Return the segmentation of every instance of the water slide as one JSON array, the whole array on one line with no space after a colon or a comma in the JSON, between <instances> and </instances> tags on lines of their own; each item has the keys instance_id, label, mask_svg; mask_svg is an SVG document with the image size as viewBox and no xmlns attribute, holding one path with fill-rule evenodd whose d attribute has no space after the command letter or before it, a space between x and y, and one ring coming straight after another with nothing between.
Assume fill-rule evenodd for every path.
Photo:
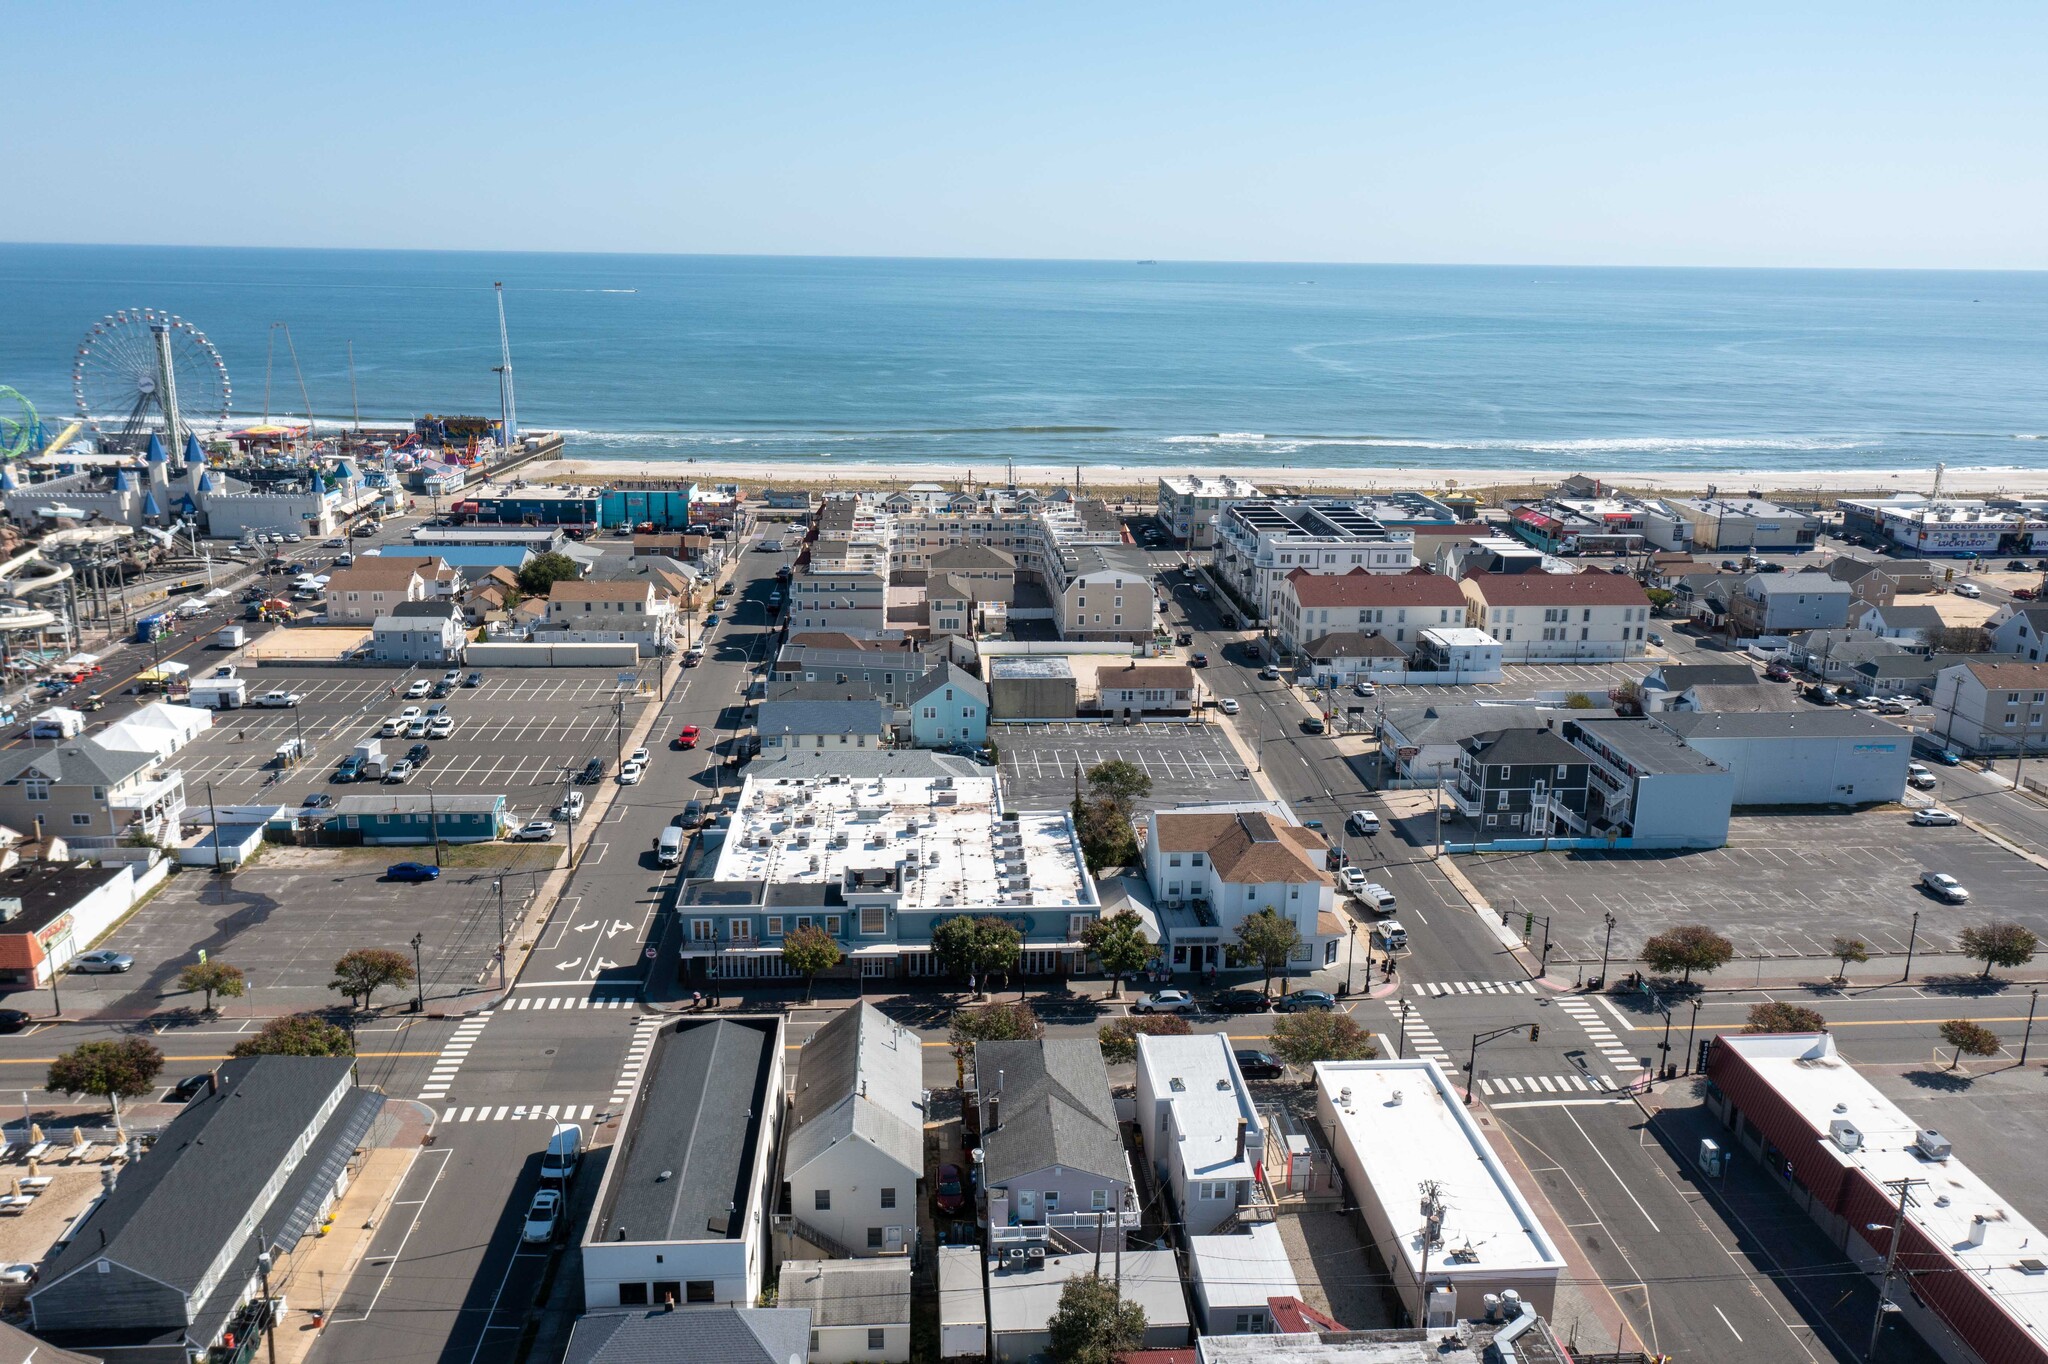
<instances>
[{"instance_id":1,"label":"water slide","mask_svg":"<svg viewBox=\"0 0 2048 1364\"><path fill-rule=\"evenodd\" d=\"M25 596L51 589L72 578L74 571L70 565L42 560L40 545L0 564L0 614L0 633L40 630L60 625L60 618L56 613L27 601ZM56 534L77 534L86 532L59 532Z\"/></svg>"}]
</instances>

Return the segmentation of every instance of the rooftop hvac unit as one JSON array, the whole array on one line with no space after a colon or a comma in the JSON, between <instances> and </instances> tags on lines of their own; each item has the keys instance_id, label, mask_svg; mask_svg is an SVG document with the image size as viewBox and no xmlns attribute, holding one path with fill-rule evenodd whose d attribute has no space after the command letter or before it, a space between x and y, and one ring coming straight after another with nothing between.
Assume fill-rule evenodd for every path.
<instances>
[{"instance_id":1,"label":"rooftop hvac unit","mask_svg":"<svg viewBox=\"0 0 2048 1364\"><path fill-rule=\"evenodd\" d=\"M1005 1253L1005 1257L1013 1266L1022 1264L1026 1258L1026 1248L1019 1246L1008 1247Z\"/></svg>"},{"instance_id":2,"label":"rooftop hvac unit","mask_svg":"<svg viewBox=\"0 0 2048 1364\"><path fill-rule=\"evenodd\" d=\"M1863 1143L1863 1135L1853 1122L1840 1118L1830 1121L1830 1136L1836 1146L1845 1153L1851 1153L1857 1151Z\"/></svg>"},{"instance_id":3,"label":"rooftop hvac unit","mask_svg":"<svg viewBox=\"0 0 2048 1364\"><path fill-rule=\"evenodd\" d=\"M1916 1149L1924 1158L1934 1161L1946 1161L1952 1153L1952 1144L1937 1130L1929 1128L1919 1130L1914 1144Z\"/></svg>"},{"instance_id":4,"label":"rooftop hvac unit","mask_svg":"<svg viewBox=\"0 0 2048 1364\"><path fill-rule=\"evenodd\" d=\"M1046 1257L1046 1250L1044 1246L1034 1245L1025 1249L1025 1258L1027 1267L1034 1268L1042 1268Z\"/></svg>"}]
</instances>

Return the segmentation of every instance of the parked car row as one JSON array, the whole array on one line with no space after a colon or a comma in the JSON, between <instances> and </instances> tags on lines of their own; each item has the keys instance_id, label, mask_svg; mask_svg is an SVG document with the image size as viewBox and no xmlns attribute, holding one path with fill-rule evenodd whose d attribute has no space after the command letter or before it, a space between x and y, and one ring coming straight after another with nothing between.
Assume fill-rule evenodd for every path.
<instances>
[{"instance_id":1,"label":"parked car row","mask_svg":"<svg viewBox=\"0 0 2048 1364\"><path fill-rule=\"evenodd\" d=\"M1337 999L1328 992L1317 989L1294 990L1274 998L1257 989L1228 988L1215 991L1205 1009L1189 991L1174 989L1161 990L1137 996L1130 1006L1132 1013L1137 1015L1222 1013L1229 1014L1272 1011L1287 1013L1331 1010L1337 1008Z\"/></svg>"}]
</instances>

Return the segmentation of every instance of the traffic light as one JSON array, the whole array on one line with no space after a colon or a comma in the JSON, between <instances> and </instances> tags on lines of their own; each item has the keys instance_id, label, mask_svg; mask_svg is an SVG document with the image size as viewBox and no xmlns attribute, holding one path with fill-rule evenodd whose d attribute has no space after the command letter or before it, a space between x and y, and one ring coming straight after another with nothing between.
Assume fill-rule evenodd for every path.
<instances>
[{"instance_id":1,"label":"traffic light","mask_svg":"<svg viewBox=\"0 0 2048 1364\"><path fill-rule=\"evenodd\" d=\"M1540 1034L1540 1024L1531 1023L1529 1033L1529 1040L1533 1043L1539 1040Z\"/></svg>"}]
</instances>

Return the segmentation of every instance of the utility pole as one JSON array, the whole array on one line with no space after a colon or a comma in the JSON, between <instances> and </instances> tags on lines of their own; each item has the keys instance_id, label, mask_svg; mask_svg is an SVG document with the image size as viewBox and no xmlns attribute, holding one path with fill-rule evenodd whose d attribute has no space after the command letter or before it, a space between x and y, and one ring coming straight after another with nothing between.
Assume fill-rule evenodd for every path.
<instances>
[{"instance_id":1,"label":"utility pole","mask_svg":"<svg viewBox=\"0 0 2048 1364\"><path fill-rule=\"evenodd\" d=\"M2037 987L2030 991L2029 1012L2021 1050L2018 1059L2018 1065L2023 1067L2026 1062L2038 1000L2039 991Z\"/></svg>"},{"instance_id":2,"label":"utility pole","mask_svg":"<svg viewBox=\"0 0 2048 1364\"><path fill-rule=\"evenodd\" d=\"M1915 946L1917 941L1917 927L1920 914L1917 910L1913 912L1904 972L1902 974L1902 983L1910 981L1911 969Z\"/></svg>"},{"instance_id":3,"label":"utility pole","mask_svg":"<svg viewBox=\"0 0 2048 1364\"><path fill-rule=\"evenodd\" d=\"M1691 1016L1689 1024L1687 1046L1688 1059L1685 1073L1691 1074L1696 1059L1695 1035L1699 1013L1703 1002L1702 997L1695 995L1691 1001Z\"/></svg>"},{"instance_id":4,"label":"utility pole","mask_svg":"<svg viewBox=\"0 0 2048 1364\"><path fill-rule=\"evenodd\" d=\"M1423 1198L1424 1220L1418 1282L1418 1324L1426 1328L1428 1319L1428 1288L1427 1271L1431 1249L1440 1235L1445 1210L1442 1200L1442 1186L1438 1181L1424 1180L1418 1185Z\"/></svg>"},{"instance_id":5,"label":"utility pole","mask_svg":"<svg viewBox=\"0 0 2048 1364\"><path fill-rule=\"evenodd\" d=\"M274 1303L268 1276L272 1260L266 1237L260 1224L257 1231L259 1253L257 1260L264 1299L265 1333L269 1364L276 1364L275 1339L276 1325Z\"/></svg>"},{"instance_id":6,"label":"utility pole","mask_svg":"<svg viewBox=\"0 0 2048 1364\"><path fill-rule=\"evenodd\" d=\"M493 887L496 897L498 933L497 944L498 982L500 990L506 987L506 935L504 913L504 876L494 878Z\"/></svg>"},{"instance_id":7,"label":"utility pole","mask_svg":"<svg viewBox=\"0 0 2048 1364\"><path fill-rule=\"evenodd\" d=\"M1924 1185L1926 1181L1907 1178L1885 1182L1885 1187L1893 1192L1897 1199L1894 1218L1890 1226L1883 1273L1878 1286L1878 1298L1865 1357L1866 1362L1874 1359L1886 1310L1895 1310L1890 1300L1890 1284L1894 1275L1900 1236L1906 1210L1910 1203L1910 1188L1915 1185ZM1885 1230L1883 1223L1867 1223L1866 1230Z\"/></svg>"},{"instance_id":8,"label":"utility pole","mask_svg":"<svg viewBox=\"0 0 2048 1364\"><path fill-rule=\"evenodd\" d=\"M1448 764L1442 760L1433 764L1436 772L1436 780L1433 790L1433 812L1435 831L1436 855L1440 860L1444 855L1444 846L1442 826L1443 770Z\"/></svg>"},{"instance_id":9,"label":"utility pole","mask_svg":"<svg viewBox=\"0 0 2048 1364\"><path fill-rule=\"evenodd\" d=\"M416 932L409 942L414 951L416 971L415 979L416 989L415 1012L424 1012L424 985L422 951L423 934Z\"/></svg>"}]
</instances>

